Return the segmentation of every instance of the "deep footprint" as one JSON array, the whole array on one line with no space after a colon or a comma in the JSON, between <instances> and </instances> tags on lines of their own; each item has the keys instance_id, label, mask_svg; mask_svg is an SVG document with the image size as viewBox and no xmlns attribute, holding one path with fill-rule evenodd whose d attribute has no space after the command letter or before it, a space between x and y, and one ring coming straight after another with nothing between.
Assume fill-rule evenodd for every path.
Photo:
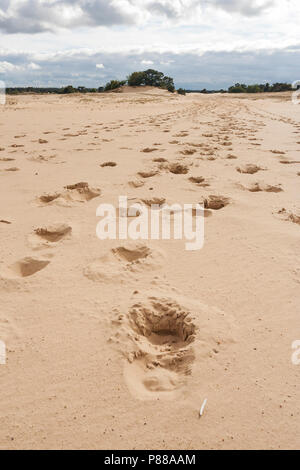
<instances>
[{"instance_id":1,"label":"deep footprint","mask_svg":"<svg viewBox=\"0 0 300 470\"><path fill-rule=\"evenodd\" d=\"M129 361L125 368L125 377L129 387L133 394L142 399L154 399L161 396L167 398L173 396L174 392L182 387L191 370L194 359L194 353L191 346L195 339L196 327L190 312L171 299L161 299L151 296L146 304L141 302L132 306L127 315L128 332L135 344L135 352L128 357Z\"/></svg>"}]
</instances>

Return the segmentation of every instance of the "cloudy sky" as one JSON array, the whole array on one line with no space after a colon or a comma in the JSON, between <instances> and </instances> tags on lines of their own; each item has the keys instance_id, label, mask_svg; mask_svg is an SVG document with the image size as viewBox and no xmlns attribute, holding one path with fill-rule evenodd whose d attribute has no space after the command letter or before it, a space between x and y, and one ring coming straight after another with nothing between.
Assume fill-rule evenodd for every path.
<instances>
[{"instance_id":1,"label":"cloudy sky","mask_svg":"<svg viewBox=\"0 0 300 470\"><path fill-rule=\"evenodd\" d=\"M292 81L300 79L300 0L0 0L0 78L9 86L60 86L69 84L91 86L99 86L114 78L125 78L131 71L155 68L174 78L176 85L194 89L205 87L209 89L227 87L235 82L252 83L259 82Z\"/></svg>"}]
</instances>

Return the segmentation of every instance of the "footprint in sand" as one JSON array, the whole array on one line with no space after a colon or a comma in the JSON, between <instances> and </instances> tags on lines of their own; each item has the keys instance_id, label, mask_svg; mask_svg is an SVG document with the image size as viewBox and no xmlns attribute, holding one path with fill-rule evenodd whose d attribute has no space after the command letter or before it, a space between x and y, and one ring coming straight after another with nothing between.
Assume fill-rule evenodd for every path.
<instances>
[{"instance_id":1,"label":"footprint in sand","mask_svg":"<svg viewBox=\"0 0 300 470\"><path fill-rule=\"evenodd\" d=\"M226 206L230 204L230 199L224 196L210 195L209 197L204 199L203 201L204 207L205 209L218 210L225 208Z\"/></svg>"},{"instance_id":2,"label":"footprint in sand","mask_svg":"<svg viewBox=\"0 0 300 470\"><path fill-rule=\"evenodd\" d=\"M295 212L289 211L288 211L284 208L280 210L277 213L280 217L287 221L293 222L294 223L300 225L300 211L298 211L297 215Z\"/></svg>"},{"instance_id":3,"label":"footprint in sand","mask_svg":"<svg viewBox=\"0 0 300 470\"><path fill-rule=\"evenodd\" d=\"M151 153L159 150L156 148L145 148L141 150L141 152L146 153Z\"/></svg>"},{"instance_id":4,"label":"footprint in sand","mask_svg":"<svg viewBox=\"0 0 300 470\"><path fill-rule=\"evenodd\" d=\"M300 225L300 215L297 215L293 213L290 213L288 217L288 220L299 225Z\"/></svg>"},{"instance_id":5,"label":"footprint in sand","mask_svg":"<svg viewBox=\"0 0 300 470\"><path fill-rule=\"evenodd\" d=\"M190 312L171 299L162 299L151 296L148 300L135 303L129 310L126 317L126 326L128 338L132 341L133 350L128 355L128 361L125 366L124 375L129 389L134 396L141 399L155 399L160 397L171 398L176 390L183 386L186 376L191 375L191 369L194 359L194 353L191 345L195 339L196 327Z\"/></svg>"},{"instance_id":6,"label":"footprint in sand","mask_svg":"<svg viewBox=\"0 0 300 470\"><path fill-rule=\"evenodd\" d=\"M253 192L265 192L278 193L283 191L283 190L279 185L277 186L270 185L263 183L255 182L257 183L253 183L250 187L246 188L248 191Z\"/></svg>"},{"instance_id":7,"label":"footprint in sand","mask_svg":"<svg viewBox=\"0 0 300 470\"><path fill-rule=\"evenodd\" d=\"M140 176L145 179L148 178L156 176L158 174L158 170L150 170L148 171L141 171L137 174Z\"/></svg>"},{"instance_id":8,"label":"footprint in sand","mask_svg":"<svg viewBox=\"0 0 300 470\"><path fill-rule=\"evenodd\" d=\"M60 198L61 194L62 193L53 193L51 194L49 193L41 195L41 196L37 199L44 204L48 204Z\"/></svg>"},{"instance_id":9,"label":"footprint in sand","mask_svg":"<svg viewBox=\"0 0 300 470\"><path fill-rule=\"evenodd\" d=\"M198 177L190 177L189 180L191 182L198 185L198 186L202 187L206 187L210 186L210 184L206 182L204 177L200 176Z\"/></svg>"},{"instance_id":10,"label":"footprint in sand","mask_svg":"<svg viewBox=\"0 0 300 470\"><path fill-rule=\"evenodd\" d=\"M176 134L174 134L174 137L186 137L190 134L187 132L184 131L180 132Z\"/></svg>"},{"instance_id":11,"label":"footprint in sand","mask_svg":"<svg viewBox=\"0 0 300 470\"><path fill-rule=\"evenodd\" d=\"M57 155L55 154L51 155L39 155L33 156L28 158L28 160L40 163L49 162L54 160L52 159L55 159ZM58 162L55 162L55 163L59 163ZM59 162L60 163L62 163L63 162Z\"/></svg>"},{"instance_id":12,"label":"footprint in sand","mask_svg":"<svg viewBox=\"0 0 300 470\"><path fill-rule=\"evenodd\" d=\"M185 149L181 151L180 150L180 154L187 156L192 155L194 155L196 153L196 149Z\"/></svg>"},{"instance_id":13,"label":"footprint in sand","mask_svg":"<svg viewBox=\"0 0 300 470\"><path fill-rule=\"evenodd\" d=\"M118 247L114 248L97 260L93 262L84 269L84 275L89 279L93 281L103 281L101 282L116 280L123 283L130 280L130 274L146 271L152 272L154 270L161 268L165 260L165 256L162 250L152 248L142 243L130 241Z\"/></svg>"},{"instance_id":14,"label":"footprint in sand","mask_svg":"<svg viewBox=\"0 0 300 470\"><path fill-rule=\"evenodd\" d=\"M232 154L228 154L226 158L229 159L237 159L238 157Z\"/></svg>"},{"instance_id":15,"label":"footprint in sand","mask_svg":"<svg viewBox=\"0 0 300 470\"><path fill-rule=\"evenodd\" d=\"M290 160L280 160L280 163L283 164L299 164L300 162L300 161Z\"/></svg>"},{"instance_id":16,"label":"footprint in sand","mask_svg":"<svg viewBox=\"0 0 300 470\"><path fill-rule=\"evenodd\" d=\"M168 168L169 172L170 172L177 175L183 174L187 174L189 172L189 168L185 165L178 163L171 163Z\"/></svg>"},{"instance_id":17,"label":"footprint in sand","mask_svg":"<svg viewBox=\"0 0 300 470\"><path fill-rule=\"evenodd\" d=\"M3 277L12 278L22 278L31 276L40 271L44 269L50 262L49 260L43 260L35 258L29 257L25 257L4 269L1 273Z\"/></svg>"},{"instance_id":18,"label":"footprint in sand","mask_svg":"<svg viewBox=\"0 0 300 470\"><path fill-rule=\"evenodd\" d=\"M44 205L52 204L53 203L64 206L69 205L75 202L87 202L101 195L101 190L97 188L90 188L87 182L81 182L71 185L65 186L64 191L60 192L43 194L38 198L38 202Z\"/></svg>"},{"instance_id":19,"label":"footprint in sand","mask_svg":"<svg viewBox=\"0 0 300 470\"><path fill-rule=\"evenodd\" d=\"M142 201L146 206L151 207L153 205L161 206L166 203L166 198L160 197L155 197L148 199L149 198L143 199L142 200Z\"/></svg>"},{"instance_id":20,"label":"footprint in sand","mask_svg":"<svg viewBox=\"0 0 300 470\"><path fill-rule=\"evenodd\" d=\"M105 162L100 165L102 168L107 167L116 167L117 165L117 163L116 162L108 161L109 162Z\"/></svg>"},{"instance_id":21,"label":"footprint in sand","mask_svg":"<svg viewBox=\"0 0 300 470\"><path fill-rule=\"evenodd\" d=\"M207 358L212 354L217 354L224 344L232 340L230 323L224 314L217 310L179 296L164 296L160 293L155 294L137 293L128 305L116 310L117 318L113 323L119 330L110 340L119 345L122 353L126 359L124 370L125 381L132 395L142 400L163 398L168 399L175 398L178 393L192 374L194 361L197 353L200 361Z\"/></svg>"},{"instance_id":22,"label":"footprint in sand","mask_svg":"<svg viewBox=\"0 0 300 470\"><path fill-rule=\"evenodd\" d=\"M72 229L69 225L62 223L58 223L50 225L44 227L36 228L33 234L29 235L28 239L30 244L33 248L37 249L50 246L55 245L60 241L67 238L71 235Z\"/></svg>"},{"instance_id":23,"label":"footprint in sand","mask_svg":"<svg viewBox=\"0 0 300 470\"><path fill-rule=\"evenodd\" d=\"M9 167L11 168L7 168L2 171L11 172L15 172L20 171L20 169L16 167Z\"/></svg>"},{"instance_id":24,"label":"footprint in sand","mask_svg":"<svg viewBox=\"0 0 300 470\"><path fill-rule=\"evenodd\" d=\"M38 236L48 241L53 243L59 241L64 238L72 232L72 228L69 225L65 224L55 224L42 228L38 228L34 230L37 236Z\"/></svg>"},{"instance_id":25,"label":"footprint in sand","mask_svg":"<svg viewBox=\"0 0 300 470\"><path fill-rule=\"evenodd\" d=\"M132 180L134 181L130 181L129 180L128 185L134 188L139 188L144 186L145 185L144 181L138 180Z\"/></svg>"},{"instance_id":26,"label":"footprint in sand","mask_svg":"<svg viewBox=\"0 0 300 470\"><path fill-rule=\"evenodd\" d=\"M246 165L239 167L236 168L236 169L239 173L246 174L254 174L258 172L259 171L263 171L264 169L259 166L258 166L254 164L246 164Z\"/></svg>"},{"instance_id":27,"label":"footprint in sand","mask_svg":"<svg viewBox=\"0 0 300 470\"><path fill-rule=\"evenodd\" d=\"M116 258L127 263L138 263L142 262L146 259L152 255L151 249L145 245L133 243L134 244L129 244L112 249L112 253L116 256Z\"/></svg>"}]
</instances>

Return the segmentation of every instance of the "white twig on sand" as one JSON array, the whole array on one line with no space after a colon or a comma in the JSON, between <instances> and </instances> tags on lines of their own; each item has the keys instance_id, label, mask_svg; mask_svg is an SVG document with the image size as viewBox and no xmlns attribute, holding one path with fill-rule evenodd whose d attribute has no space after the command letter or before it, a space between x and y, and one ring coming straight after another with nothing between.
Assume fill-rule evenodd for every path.
<instances>
[{"instance_id":1,"label":"white twig on sand","mask_svg":"<svg viewBox=\"0 0 300 470\"><path fill-rule=\"evenodd\" d=\"M205 407L207 403L207 397L203 402L201 407L200 410L199 414L201 418L202 414L203 415Z\"/></svg>"}]
</instances>

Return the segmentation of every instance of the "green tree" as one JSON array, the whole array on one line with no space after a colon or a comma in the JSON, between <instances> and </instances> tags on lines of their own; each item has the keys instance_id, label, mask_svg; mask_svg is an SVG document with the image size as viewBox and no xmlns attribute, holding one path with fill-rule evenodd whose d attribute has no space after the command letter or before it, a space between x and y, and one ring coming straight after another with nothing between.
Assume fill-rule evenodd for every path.
<instances>
[{"instance_id":1,"label":"green tree","mask_svg":"<svg viewBox=\"0 0 300 470\"><path fill-rule=\"evenodd\" d=\"M129 74L127 81L129 86L141 86L145 84L145 72L133 72L130 76Z\"/></svg>"},{"instance_id":2,"label":"green tree","mask_svg":"<svg viewBox=\"0 0 300 470\"><path fill-rule=\"evenodd\" d=\"M253 85L249 85L247 88L247 93L258 93L263 92L263 91L260 86L261 85L255 84Z\"/></svg>"},{"instance_id":3,"label":"green tree","mask_svg":"<svg viewBox=\"0 0 300 470\"><path fill-rule=\"evenodd\" d=\"M247 90L247 86L245 85L241 85L240 83L236 83L235 85L230 87L228 90L229 93L245 93Z\"/></svg>"},{"instance_id":4,"label":"green tree","mask_svg":"<svg viewBox=\"0 0 300 470\"><path fill-rule=\"evenodd\" d=\"M104 91L108 91L117 89L125 85L126 83L126 81L111 80L111 81L107 83L104 89Z\"/></svg>"},{"instance_id":5,"label":"green tree","mask_svg":"<svg viewBox=\"0 0 300 470\"><path fill-rule=\"evenodd\" d=\"M147 86L161 87L163 81L164 75L162 72L159 72L153 69L149 69L144 72L144 84Z\"/></svg>"},{"instance_id":6,"label":"green tree","mask_svg":"<svg viewBox=\"0 0 300 470\"><path fill-rule=\"evenodd\" d=\"M67 86L62 89L62 93L65 94L75 93L77 91L72 85L68 85L70 86Z\"/></svg>"},{"instance_id":7,"label":"green tree","mask_svg":"<svg viewBox=\"0 0 300 470\"><path fill-rule=\"evenodd\" d=\"M162 88L166 89L171 92L174 92L175 90L174 82L172 78L164 75L162 72L157 71L153 69L149 69L145 71L134 72L130 75L127 80L129 86L150 86Z\"/></svg>"},{"instance_id":8,"label":"green tree","mask_svg":"<svg viewBox=\"0 0 300 470\"><path fill-rule=\"evenodd\" d=\"M160 87L168 90L168 91L173 93L175 91L175 87L173 79L170 77L164 76L162 79Z\"/></svg>"}]
</instances>

